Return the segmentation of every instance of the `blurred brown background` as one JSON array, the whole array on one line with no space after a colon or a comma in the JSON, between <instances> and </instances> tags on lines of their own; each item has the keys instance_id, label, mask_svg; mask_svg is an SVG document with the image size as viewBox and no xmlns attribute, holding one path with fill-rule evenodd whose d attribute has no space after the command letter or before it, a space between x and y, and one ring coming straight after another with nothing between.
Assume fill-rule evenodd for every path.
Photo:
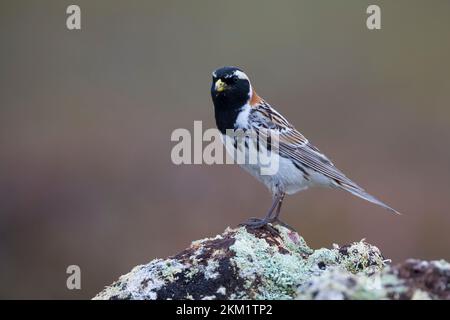
<instances>
[{"instance_id":1,"label":"blurred brown background","mask_svg":"<svg viewBox=\"0 0 450 320\"><path fill-rule=\"evenodd\" d=\"M266 188L236 166L174 166L170 159L170 133L176 128L193 128L193 120L202 120L206 129L215 126L209 92L211 70L222 65L237 65L248 71L258 92L287 117L346 173L376 196L405 214L399 217L341 191L316 189L288 197L283 210L284 220L298 229L312 247L340 245L365 238L395 262L410 257L427 259L450 258L450 147L450 32L450 1L212 1L8 1L0 3L0 289L0 298L88 298L136 265L176 253L194 240L213 235L252 216L264 214L272 201ZM65 7L74 2L82 7L82 31L67 31ZM382 7L382 31L369 31L366 27L366 7L374 2ZM82 291L67 291L65 268L72 263L82 267Z\"/></svg>"}]
</instances>

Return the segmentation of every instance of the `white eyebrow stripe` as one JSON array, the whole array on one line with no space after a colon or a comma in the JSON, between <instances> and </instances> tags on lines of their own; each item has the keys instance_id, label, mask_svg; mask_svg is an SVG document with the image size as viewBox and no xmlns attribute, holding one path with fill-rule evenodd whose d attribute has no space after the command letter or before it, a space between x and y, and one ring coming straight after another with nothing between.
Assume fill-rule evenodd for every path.
<instances>
[{"instance_id":1,"label":"white eyebrow stripe","mask_svg":"<svg viewBox=\"0 0 450 320\"><path fill-rule=\"evenodd\" d=\"M217 77L215 70L213 73L212 71L212 76L215 77Z\"/></svg>"},{"instance_id":2,"label":"white eyebrow stripe","mask_svg":"<svg viewBox=\"0 0 450 320\"><path fill-rule=\"evenodd\" d=\"M245 73L239 70L235 70L237 71L234 71L234 75L238 77L239 79L248 80L249 80L249 79Z\"/></svg>"}]
</instances>

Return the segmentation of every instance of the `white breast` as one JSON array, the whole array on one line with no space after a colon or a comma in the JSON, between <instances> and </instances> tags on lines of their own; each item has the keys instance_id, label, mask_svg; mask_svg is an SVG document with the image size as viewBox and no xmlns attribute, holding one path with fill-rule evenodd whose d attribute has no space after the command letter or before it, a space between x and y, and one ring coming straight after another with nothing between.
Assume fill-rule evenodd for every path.
<instances>
[{"instance_id":1,"label":"white breast","mask_svg":"<svg viewBox=\"0 0 450 320\"><path fill-rule=\"evenodd\" d=\"M305 189L311 185L310 181L305 179L304 175L299 169L295 167L292 161L282 157L278 157L278 169L272 174L268 175L263 173L261 169L262 166L258 163L250 163L248 155L249 153L247 148L246 150L245 163L239 165L245 170L261 182L265 184L268 189L275 195L276 194L283 193L292 194ZM227 145L227 150L230 154L235 151L232 143ZM262 153L268 150L262 149ZM226 139L225 135L222 139ZM238 145L239 147L243 145ZM260 148L263 148L261 145Z\"/></svg>"}]
</instances>

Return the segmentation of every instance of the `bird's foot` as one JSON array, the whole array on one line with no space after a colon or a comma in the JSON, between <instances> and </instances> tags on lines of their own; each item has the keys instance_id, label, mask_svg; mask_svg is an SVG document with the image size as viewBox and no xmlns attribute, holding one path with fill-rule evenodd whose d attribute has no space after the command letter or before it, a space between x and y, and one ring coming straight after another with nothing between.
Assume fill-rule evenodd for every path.
<instances>
[{"instance_id":1,"label":"bird's foot","mask_svg":"<svg viewBox=\"0 0 450 320\"><path fill-rule=\"evenodd\" d=\"M253 217L244 222L239 224L239 226L245 226L252 229L264 228L264 227L270 230L271 231L276 231L273 227L268 224L273 222L273 220L271 219L264 219Z\"/></svg>"},{"instance_id":2,"label":"bird's foot","mask_svg":"<svg viewBox=\"0 0 450 320\"><path fill-rule=\"evenodd\" d=\"M254 217L251 218L244 222L239 224L241 226L247 226L251 228L259 228L265 226L265 225L270 222L268 220Z\"/></svg>"}]
</instances>

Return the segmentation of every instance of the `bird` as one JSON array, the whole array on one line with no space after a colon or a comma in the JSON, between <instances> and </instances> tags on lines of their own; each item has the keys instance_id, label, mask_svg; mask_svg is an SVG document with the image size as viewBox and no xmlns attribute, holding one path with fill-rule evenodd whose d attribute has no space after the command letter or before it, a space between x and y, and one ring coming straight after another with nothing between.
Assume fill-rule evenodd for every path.
<instances>
[{"instance_id":1,"label":"bird","mask_svg":"<svg viewBox=\"0 0 450 320\"><path fill-rule=\"evenodd\" d=\"M267 102L257 94L248 77L241 68L230 66L224 66L212 72L211 96L214 107L215 121L224 143L229 133L236 130L251 131L262 137L276 136L276 140L267 139L266 151L277 151L279 157L278 168L273 175L261 174L260 163L251 164L246 161L240 165L247 171L266 186L271 191L273 200L270 208L263 218L252 218L241 224L253 228L260 228L273 223L286 224L280 220L281 206L286 195L290 195L307 189L311 187L325 187L342 189L354 195L384 208L394 213L400 213L368 193L361 187L346 176L316 147ZM235 136L232 149L238 148ZM244 148L249 148L246 142Z\"/></svg>"}]
</instances>

